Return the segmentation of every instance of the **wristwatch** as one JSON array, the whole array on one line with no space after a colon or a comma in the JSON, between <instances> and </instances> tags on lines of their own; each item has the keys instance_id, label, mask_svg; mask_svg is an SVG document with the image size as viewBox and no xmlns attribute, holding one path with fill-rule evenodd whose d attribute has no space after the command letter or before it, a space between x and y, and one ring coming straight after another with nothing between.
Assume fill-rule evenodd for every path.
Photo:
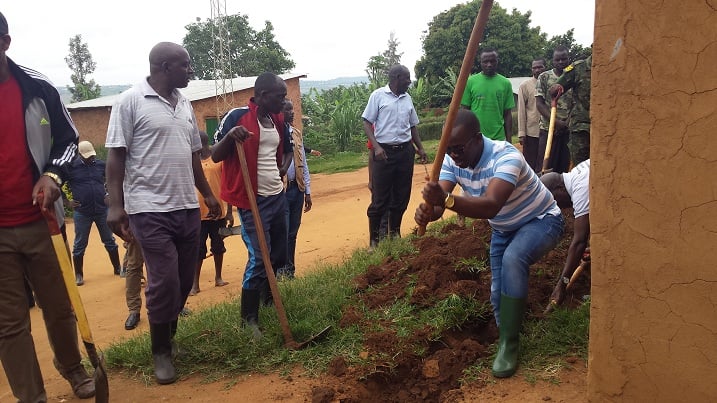
<instances>
[{"instance_id":1,"label":"wristwatch","mask_svg":"<svg viewBox=\"0 0 717 403\"><path fill-rule=\"evenodd\" d=\"M563 276L561 279L562 283L566 284L565 285L569 284L570 280L570 278L566 276Z\"/></svg>"},{"instance_id":2,"label":"wristwatch","mask_svg":"<svg viewBox=\"0 0 717 403\"><path fill-rule=\"evenodd\" d=\"M455 199L452 193L448 193L445 199L444 200L444 207L448 209L452 209L455 203Z\"/></svg>"},{"instance_id":3,"label":"wristwatch","mask_svg":"<svg viewBox=\"0 0 717 403\"><path fill-rule=\"evenodd\" d=\"M57 174L47 171L49 172L44 172L43 175L44 176L50 177L59 187L62 187L63 182L61 178Z\"/></svg>"}]
</instances>

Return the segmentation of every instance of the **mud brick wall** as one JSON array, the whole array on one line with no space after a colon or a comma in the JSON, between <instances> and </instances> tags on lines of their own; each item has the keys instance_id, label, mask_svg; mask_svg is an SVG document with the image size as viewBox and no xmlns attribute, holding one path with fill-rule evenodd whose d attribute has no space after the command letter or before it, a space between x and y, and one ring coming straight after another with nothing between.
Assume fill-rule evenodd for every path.
<instances>
[{"instance_id":1,"label":"mud brick wall","mask_svg":"<svg viewBox=\"0 0 717 403\"><path fill-rule=\"evenodd\" d=\"M713 252L717 249L717 142L717 0L679 2L602 0L597 2L596 11L591 110L592 118L591 152L592 308L591 315L588 396L592 402L704 402L717 400L717 269Z\"/></svg>"}]
</instances>

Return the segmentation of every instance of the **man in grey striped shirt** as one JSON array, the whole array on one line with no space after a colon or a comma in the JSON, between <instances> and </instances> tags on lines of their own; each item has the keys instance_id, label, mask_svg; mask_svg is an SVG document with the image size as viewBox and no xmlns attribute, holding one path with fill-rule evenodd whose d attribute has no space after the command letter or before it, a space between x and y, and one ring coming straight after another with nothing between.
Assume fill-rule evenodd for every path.
<instances>
[{"instance_id":1,"label":"man in grey striped shirt","mask_svg":"<svg viewBox=\"0 0 717 403\"><path fill-rule=\"evenodd\" d=\"M191 67L189 54L182 46L173 43L163 42L154 46L149 55L150 76L121 95L111 112L106 145L108 152L106 176L110 199L110 205L107 220L114 233L129 243L134 237L139 241L146 264L148 281L145 290L156 379L161 385L176 381L176 373L172 360L172 340L177 328L177 319L192 287L199 246L200 212L195 185L210 209L209 218L216 218L220 213L220 207L204 176L198 153L201 148L199 133L191 103L176 89L186 87L194 72Z\"/></svg>"}]
</instances>

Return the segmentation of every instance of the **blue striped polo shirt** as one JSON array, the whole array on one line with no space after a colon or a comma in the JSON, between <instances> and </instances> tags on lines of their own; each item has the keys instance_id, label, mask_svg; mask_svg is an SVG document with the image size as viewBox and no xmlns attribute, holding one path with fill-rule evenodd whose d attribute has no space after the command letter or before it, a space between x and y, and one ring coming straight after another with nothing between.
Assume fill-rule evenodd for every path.
<instances>
[{"instance_id":1,"label":"blue striped polo shirt","mask_svg":"<svg viewBox=\"0 0 717 403\"><path fill-rule=\"evenodd\" d=\"M546 214L559 215L560 211L552 195L535 174L521 154L513 145L503 141L495 141L483 136L484 146L483 152L475 168L461 168L457 166L449 155L445 155L443 162L439 179L451 182L460 185L465 194L478 197L484 195L492 178L499 178L513 184L515 188L503 207L494 218L488 220L493 229L502 232L510 232L518 229L535 218L540 218Z\"/></svg>"}]
</instances>

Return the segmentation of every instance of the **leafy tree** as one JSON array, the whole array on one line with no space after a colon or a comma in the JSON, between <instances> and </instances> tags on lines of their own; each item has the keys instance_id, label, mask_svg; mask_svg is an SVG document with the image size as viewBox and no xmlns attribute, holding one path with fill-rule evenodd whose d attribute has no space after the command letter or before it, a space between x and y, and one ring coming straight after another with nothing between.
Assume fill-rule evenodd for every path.
<instances>
[{"instance_id":1,"label":"leafy tree","mask_svg":"<svg viewBox=\"0 0 717 403\"><path fill-rule=\"evenodd\" d=\"M78 102L99 97L101 93L101 88L93 79L87 80L89 75L93 73L96 67L96 63L93 60L88 48L87 44L82 42L82 38L79 34L69 39L69 54L65 59L68 66L72 71L71 80L74 86L72 87L67 87L72 95L71 101Z\"/></svg>"},{"instance_id":2,"label":"leafy tree","mask_svg":"<svg viewBox=\"0 0 717 403\"><path fill-rule=\"evenodd\" d=\"M397 52L399 43L395 36L395 32L391 32L388 42L388 48L383 52L370 58L367 64L366 72L370 82L374 88L386 85L388 78L388 72L391 67L400 63L403 52L399 53Z\"/></svg>"},{"instance_id":3,"label":"leafy tree","mask_svg":"<svg viewBox=\"0 0 717 403\"><path fill-rule=\"evenodd\" d=\"M529 75L532 58L541 54L546 42L546 34L541 32L539 27L531 28L530 23L531 12L522 13L514 8L510 13L496 3L492 7L480 49L491 48L497 50L499 57L498 72L508 77ZM418 77L428 77L432 79L445 76L446 69L453 68L459 72L476 17L481 4L481 0L474 0L467 3L457 5L450 9L435 16L429 24L429 28L423 40L424 56L416 63L416 73ZM476 58L472 72L480 71L479 54Z\"/></svg>"},{"instance_id":4,"label":"leafy tree","mask_svg":"<svg viewBox=\"0 0 717 403\"><path fill-rule=\"evenodd\" d=\"M246 15L236 14L223 17L219 25L217 20L211 19L190 24L186 26L187 32L183 40L183 45L187 50L192 58L192 63L197 79L212 79L227 78L239 76L255 76L267 71L279 74L285 73L295 67L295 63L291 60L288 52L279 45L275 38L273 31L273 26L270 21L266 21L263 29L257 32L250 26ZM222 44L220 38L226 39L225 47L228 51L225 55L228 60L229 65L215 67L215 60L221 60L218 50ZM219 36L220 25L226 30Z\"/></svg>"},{"instance_id":5,"label":"leafy tree","mask_svg":"<svg viewBox=\"0 0 717 403\"><path fill-rule=\"evenodd\" d=\"M543 56L545 59L547 64L550 65L552 60L553 52L556 47L560 45L566 46L569 50L569 57L570 61L574 61L584 59L591 55L592 51L591 47L584 47L581 45L576 43L574 37L574 29L570 29L565 34L554 36L547 41L543 50Z\"/></svg>"}]
</instances>

